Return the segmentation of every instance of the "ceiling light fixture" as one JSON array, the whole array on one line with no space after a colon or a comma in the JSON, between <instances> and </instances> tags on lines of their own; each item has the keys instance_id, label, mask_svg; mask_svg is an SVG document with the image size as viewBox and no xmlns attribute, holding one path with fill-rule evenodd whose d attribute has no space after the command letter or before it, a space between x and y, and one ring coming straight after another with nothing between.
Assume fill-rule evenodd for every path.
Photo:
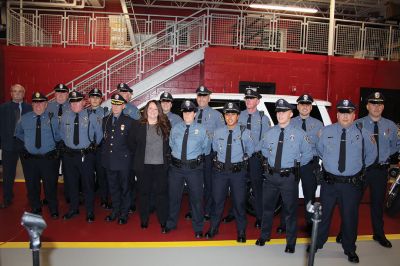
<instances>
[{"instance_id":1,"label":"ceiling light fixture","mask_svg":"<svg viewBox=\"0 0 400 266\"><path fill-rule=\"evenodd\" d=\"M284 6L265 4L250 4L249 8L262 9L272 10L281 11L297 12L306 13L317 13L318 11L317 9L313 8L307 8L291 6Z\"/></svg>"}]
</instances>

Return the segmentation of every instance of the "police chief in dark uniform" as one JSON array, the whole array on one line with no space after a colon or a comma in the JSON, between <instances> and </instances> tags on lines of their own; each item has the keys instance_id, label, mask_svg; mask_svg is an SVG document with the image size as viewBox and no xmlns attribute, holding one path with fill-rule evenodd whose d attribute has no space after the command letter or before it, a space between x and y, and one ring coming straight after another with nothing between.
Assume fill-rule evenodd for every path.
<instances>
[{"instance_id":1,"label":"police chief in dark uniform","mask_svg":"<svg viewBox=\"0 0 400 266\"><path fill-rule=\"evenodd\" d=\"M11 101L4 103L0 105L0 147L2 151L3 181L3 201L0 205L0 208L6 208L11 204L14 197L13 189L16 173L16 169L19 156L14 138L15 128L17 123L22 115L28 112L32 111L32 107L23 101L25 93L25 88L19 84L15 84L11 86Z\"/></svg>"},{"instance_id":2,"label":"police chief in dark uniform","mask_svg":"<svg viewBox=\"0 0 400 266\"><path fill-rule=\"evenodd\" d=\"M58 169L58 153L56 150L56 144L60 139L57 119L55 118L46 111L48 98L38 91L32 94L32 103L33 111L23 115L17 125L15 135L21 146L21 151L22 163L26 186L28 194L28 199L33 213L38 214L42 213L40 197L41 193L41 179L43 182L44 193L47 200L50 213L52 218L55 219L59 218L57 195Z\"/></svg>"},{"instance_id":3,"label":"police chief in dark uniform","mask_svg":"<svg viewBox=\"0 0 400 266\"><path fill-rule=\"evenodd\" d=\"M118 224L126 224L128 219L128 213L131 201L130 196L129 177L131 169L130 165L132 158L132 153L128 145L128 135L132 128L133 119L122 113L125 107L126 101L120 94L114 94L111 98L111 113L107 116L103 118L103 137L101 154L102 164L106 170L108 183L112 201L112 213L105 218L106 221L110 222L118 219Z\"/></svg>"},{"instance_id":4,"label":"police chief in dark uniform","mask_svg":"<svg viewBox=\"0 0 400 266\"><path fill-rule=\"evenodd\" d=\"M256 242L257 246L264 246L266 242L270 241L273 218L276 201L281 193L283 204L283 215L285 215L286 229L286 244L285 253L294 253L297 237L297 227L298 173L300 165L310 161L312 157L312 147L307 135L304 131L294 127L290 122L293 115L293 106L283 99L279 99L275 104L276 116L279 123L265 133L259 145L262 153L265 158L265 179L263 183L263 213L261 231L260 236Z\"/></svg>"},{"instance_id":5,"label":"police chief in dark uniform","mask_svg":"<svg viewBox=\"0 0 400 266\"><path fill-rule=\"evenodd\" d=\"M321 185L320 200L322 207L322 215L317 238L316 248L320 250L327 241L334 208L337 202L340 210L342 223L341 227L342 233L342 245L345 254L350 262L359 263L359 258L356 252L356 246L358 222L358 210L362 193L364 169L375 161L377 154L374 136L365 129L357 127L354 122L355 114L355 106L349 99L339 101L337 105L337 116L338 122L323 128L319 134L319 140L317 146L317 150L322 160L324 169L326 170L324 180Z\"/></svg>"}]
</instances>

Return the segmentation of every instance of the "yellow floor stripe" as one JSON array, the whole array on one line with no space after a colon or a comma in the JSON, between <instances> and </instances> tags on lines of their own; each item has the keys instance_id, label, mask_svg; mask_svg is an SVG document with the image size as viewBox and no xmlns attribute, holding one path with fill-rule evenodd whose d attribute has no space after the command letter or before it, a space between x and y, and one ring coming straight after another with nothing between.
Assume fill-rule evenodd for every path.
<instances>
[{"instance_id":1,"label":"yellow floor stripe","mask_svg":"<svg viewBox=\"0 0 400 266\"><path fill-rule=\"evenodd\" d=\"M212 241L186 241L164 242L42 242L42 248L50 249L57 248L109 248L107 249L116 248L168 248L191 247L221 247L244 246L254 246L256 239L251 239L243 244L238 243L234 240ZM29 242L8 242L0 245L0 248L29 248ZM286 244L286 239L272 239L267 245L278 245ZM358 241L372 241L372 235L362 235L358 237ZM400 234L390 234L385 236L390 240L400 240ZM301 244L311 243L309 238L298 238L296 243ZM335 237L329 237L328 242L335 242Z\"/></svg>"}]
</instances>

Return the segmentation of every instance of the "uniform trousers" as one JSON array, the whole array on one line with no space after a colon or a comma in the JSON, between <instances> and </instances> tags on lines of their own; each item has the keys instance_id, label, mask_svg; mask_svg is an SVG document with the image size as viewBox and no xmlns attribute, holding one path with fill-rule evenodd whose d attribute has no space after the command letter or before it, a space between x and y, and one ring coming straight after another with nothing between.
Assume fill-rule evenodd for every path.
<instances>
[{"instance_id":1,"label":"uniform trousers","mask_svg":"<svg viewBox=\"0 0 400 266\"><path fill-rule=\"evenodd\" d=\"M43 183L44 193L47 200L50 213L57 213L58 211L57 189L58 175L58 159L34 158L30 158L22 160L22 164L25 180L25 184L27 189L28 199L31 206L32 210L39 209L41 208L41 202L40 198L41 194L41 179Z\"/></svg>"},{"instance_id":2,"label":"uniform trousers","mask_svg":"<svg viewBox=\"0 0 400 266\"><path fill-rule=\"evenodd\" d=\"M201 165L194 169L191 169L187 167L178 168L172 165L169 170L168 180L169 194L169 216L166 227L169 228L176 228L177 226L179 213L181 205L182 195L185 181L187 185L192 215L192 227L195 232L202 232L204 224L203 213L203 174L203 166Z\"/></svg>"},{"instance_id":3,"label":"uniform trousers","mask_svg":"<svg viewBox=\"0 0 400 266\"><path fill-rule=\"evenodd\" d=\"M164 165L156 165L144 164L142 173L137 173L138 181L138 189L140 197L139 206L140 217L142 223L148 222L150 213L151 205L151 194L154 190L155 197L156 211L158 220L161 225L165 225L168 217L168 184L167 171Z\"/></svg>"},{"instance_id":4,"label":"uniform trousers","mask_svg":"<svg viewBox=\"0 0 400 266\"><path fill-rule=\"evenodd\" d=\"M370 201L371 205L370 208L370 212L374 235L382 237L385 235L384 231L383 210L385 197L387 186L387 177L388 175L387 168L372 167L367 169L366 174L366 180L364 190L369 186L370 194Z\"/></svg>"},{"instance_id":5,"label":"uniform trousers","mask_svg":"<svg viewBox=\"0 0 400 266\"><path fill-rule=\"evenodd\" d=\"M255 200L255 206L256 218L260 220L262 219L262 214L263 210L262 206L263 180L262 176L263 172L260 160L255 156L253 156L249 158L249 174L252 190L254 194Z\"/></svg>"},{"instance_id":6,"label":"uniform trousers","mask_svg":"<svg viewBox=\"0 0 400 266\"><path fill-rule=\"evenodd\" d=\"M204 213L208 215L209 215L214 212L215 206L215 202L213 201L212 190L213 183L212 180L212 157L210 153L209 155L205 155L204 160L204 165L203 163L204 169Z\"/></svg>"},{"instance_id":7,"label":"uniform trousers","mask_svg":"<svg viewBox=\"0 0 400 266\"><path fill-rule=\"evenodd\" d=\"M63 163L65 163L64 168L65 170L70 199L70 211L78 210L79 206L79 194L80 178L81 180L82 186L85 197L85 206L88 213L94 212L94 205L95 193L94 178L93 174L95 166L95 153L90 153L86 154L83 158L80 153L75 153L71 154L65 154L64 157Z\"/></svg>"},{"instance_id":8,"label":"uniform trousers","mask_svg":"<svg viewBox=\"0 0 400 266\"><path fill-rule=\"evenodd\" d=\"M272 175L266 174L266 178L263 183L263 211L261 233L260 238L266 239L270 239L272 227L274 212L277 200L281 194L283 205L283 210L281 215L284 215L286 227L286 240L288 245L295 245L297 237L297 226L298 184L293 173L290 173L289 176L282 176L278 173L273 173Z\"/></svg>"},{"instance_id":9,"label":"uniform trousers","mask_svg":"<svg viewBox=\"0 0 400 266\"><path fill-rule=\"evenodd\" d=\"M314 168L313 167L313 163L311 162L307 164L300 167L300 176L302 185L303 195L304 195L305 217L306 225L311 225L312 223L312 214L307 211L307 207L306 207L308 202L311 201L312 205L315 201L315 194L317 187L317 182L315 177L313 173Z\"/></svg>"},{"instance_id":10,"label":"uniform trousers","mask_svg":"<svg viewBox=\"0 0 400 266\"><path fill-rule=\"evenodd\" d=\"M321 185L320 201L322 208L322 215L317 238L317 248L322 248L327 241L334 208L337 202L339 206L341 218L342 246L345 252L355 252L356 248L355 243L357 239L358 217L358 213L359 205L362 193L362 189L360 186L356 186L352 184L337 183L329 184L325 182Z\"/></svg>"},{"instance_id":11,"label":"uniform trousers","mask_svg":"<svg viewBox=\"0 0 400 266\"><path fill-rule=\"evenodd\" d=\"M13 188L14 183L16 174L16 168L19 157L19 152L15 151L2 150L2 155L3 177L3 199L5 203L11 203L14 197Z\"/></svg>"},{"instance_id":12,"label":"uniform trousers","mask_svg":"<svg viewBox=\"0 0 400 266\"><path fill-rule=\"evenodd\" d=\"M129 208L131 203L130 195L129 176L131 171L128 166L127 169L116 170L106 169L106 173L107 177L109 190L111 195L112 203L112 213L115 215L119 215L125 217L128 215Z\"/></svg>"},{"instance_id":13,"label":"uniform trousers","mask_svg":"<svg viewBox=\"0 0 400 266\"><path fill-rule=\"evenodd\" d=\"M217 229L219 226L222 216L224 209L224 205L228 192L229 188L231 192L231 197L233 204L233 213L236 219L237 231L242 232L246 230L247 223L246 210L246 172L243 168L240 172L224 171L226 170L221 171L213 170L213 181L212 185L213 189L212 193L215 204L215 215L212 215L211 220L211 227Z\"/></svg>"},{"instance_id":14,"label":"uniform trousers","mask_svg":"<svg viewBox=\"0 0 400 266\"><path fill-rule=\"evenodd\" d=\"M108 199L109 194L109 190L106 172L105 168L102 166L101 159L101 148L98 148L95 154L96 154L95 165L95 181L99 195L102 201L107 201Z\"/></svg>"}]
</instances>

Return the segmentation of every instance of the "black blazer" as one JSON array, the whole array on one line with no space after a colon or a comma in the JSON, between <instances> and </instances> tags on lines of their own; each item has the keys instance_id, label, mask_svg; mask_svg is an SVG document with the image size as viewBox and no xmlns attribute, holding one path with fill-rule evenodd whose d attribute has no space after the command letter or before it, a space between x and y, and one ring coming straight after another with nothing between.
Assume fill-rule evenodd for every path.
<instances>
[{"instance_id":1,"label":"black blazer","mask_svg":"<svg viewBox=\"0 0 400 266\"><path fill-rule=\"evenodd\" d=\"M144 161L147 131L147 124L143 124L136 120L133 123L133 127L131 131L130 129L128 140L128 144L130 148L134 153L133 160L133 168L138 175L142 174L144 167ZM163 141L163 147L164 167L167 171L169 164L170 150L169 143L169 138Z\"/></svg>"}]
</instances>

